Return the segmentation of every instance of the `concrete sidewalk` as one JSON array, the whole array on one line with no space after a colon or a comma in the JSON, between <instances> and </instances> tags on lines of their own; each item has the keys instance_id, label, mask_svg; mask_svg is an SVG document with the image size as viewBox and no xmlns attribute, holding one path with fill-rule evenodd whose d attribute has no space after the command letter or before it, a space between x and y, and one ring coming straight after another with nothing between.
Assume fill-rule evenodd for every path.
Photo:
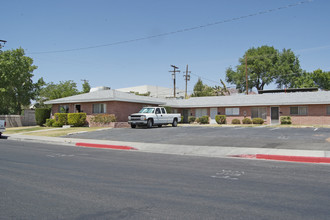
<instances>
[{"instance_id":1,"label":"concrete sidewalk","mask_svg":"<svg viewBox=\"0 0 330 220\"><path fill-rule=\"evenodd\" d=\"M80 146L102 148L122 149L131 150L133 149L142 152L157 153L196 156L215 157L233 157L254 158L258 159L258 155L269 155L265 157L259 159L274 159L280 156L284 161L310 162L308 161L301 161L302 158L312 158L314 163L322 162L323 163L330 163L330 155L330 151L314 150L300 150L282 149L260 148L247 148L224 146L202 146L180 145L148 143L113 141L103 140L83 139L69 138L53 137L37 136L13 134L11 135L6 135L9 140L29 141L52 144L61 144L73 146ZM323 162L328 160L329 162Z\"/></svg>"}]
</instances>

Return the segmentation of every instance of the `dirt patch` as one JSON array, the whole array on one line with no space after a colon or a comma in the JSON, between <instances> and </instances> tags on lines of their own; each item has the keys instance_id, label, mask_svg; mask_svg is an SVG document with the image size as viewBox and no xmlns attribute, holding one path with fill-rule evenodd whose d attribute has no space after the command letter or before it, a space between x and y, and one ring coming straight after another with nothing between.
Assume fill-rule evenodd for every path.
<instances>
[{"instance_id":1,"label":"dirt patch","mask_svg":"<svg viewBox=\"0 0 330 220\"><path fill-rule=\"evenodd\" d=\"M330 137L325 140L328 142L330 142Z\"/></svg>"}]
</instances>

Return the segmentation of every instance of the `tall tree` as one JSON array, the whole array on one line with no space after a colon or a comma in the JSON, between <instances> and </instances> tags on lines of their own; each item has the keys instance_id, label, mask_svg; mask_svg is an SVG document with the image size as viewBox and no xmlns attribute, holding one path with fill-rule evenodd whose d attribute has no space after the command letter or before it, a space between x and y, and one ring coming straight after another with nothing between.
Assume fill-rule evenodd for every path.
<instances>
[{"instance_id":1,"label":"tall tree","mask_svg":"<svg viewBox=\"0 0 330 220\"><path fill-rule=\"evenodd\" d=\"M194 87L193 94L190 96L195 97L209 96L213 96L215 95L214 92L213 88L203 84L202 80L199 78L197 82Z\"/></svg>"},{"instance_id":2,"label":"tall tree","mask_svg":"<svg viewBox=\"0 0 330 220\"><path fill-rule=\"evenodd\" d=\"M292 76L301 74L301 71L298 58L294 54L291 50L284 49L281 53L273 47L267 46L262 46L254 49L254 47L246 51L243 57L239 59L239 64L234 71L230 66L226 71L226 80L230 83L235 84L237 89L241 92L255 88L258 90L263 90L265 86L270 84L276 82L279 87L283 85L289 85ZM248 81L248 88L246 88L246 71L247 69ZM283 76L285 79L284 81Z\"/></svg>"},{"instance_id":3,"label":"tall tree","mask_svg":"<svg viewBox=\"0 0 330 220\"><path fill-rule=\"evenodd\" d=\"M81 81L83 81L82 87L83 89L81 93L89 93L91 88L91 87L88 80L85 79Z\"/></svg>"},{"instance_id":4,"label":"tall tree","mask_svg":"<svg viewBox=\"0 0 330 220\"><path fill-rule=\"evenodd\" d=\"M325 72L320 69L313 71L312 76L312 78L316 85L320 88L324 90L330 90L330 71L326 72Z\"/></svg>"},{"instance_id":5,"label":"tall tree","mask_svg":"<svg viewBox=\"0 0 330 220\"><path fill-rule=\"evenodd\" d=\"M227 88L227 87L224 82L220 79L220 84L221 82L222 86L215 86L213 87L215 95L218 96L224 96L227 95L225 94L230 95L230 91Z\"/></svg>"},{"instance_id":6,"label":"tall tree","mask_svg":"<svg viewBox=\"0 0 330 220\"><path fill-rule=\"evenodd\" d=\"M45 87L40 90L39 96L37 100L37 101L41 107L45 101L61 98L75 95L80 94L80 93L77 88L77 84L73 81L71 80L67 80L69 81L60 81L59 84L54 84L53 82L47 83Z\"/></svg>"},{"instance_id":7,"label":"tall tree","mask_svg":"<svg viewBox=\"0 0 330 220\"><path fill-rule=\"evenodd\" d=\"M21 48L18 49L3 51L0 54L0 114L21 114L23 104L25 106L30 105L32 99L36 97L40 88L44 83L42 78L39 79L37 83L34 83L32 79L34 70L37 69L37 66L33 65L33 59L29 57L25 56L25 51Z\"/></svg>"}]
</instances>

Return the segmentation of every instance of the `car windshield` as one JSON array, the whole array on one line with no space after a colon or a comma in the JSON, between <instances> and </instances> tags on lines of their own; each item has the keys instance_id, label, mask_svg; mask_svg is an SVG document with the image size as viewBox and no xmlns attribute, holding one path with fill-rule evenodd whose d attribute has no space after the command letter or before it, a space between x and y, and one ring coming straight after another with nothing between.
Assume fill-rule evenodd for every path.
<instances>
[{"instance_id":1,"label":"car windshield","mask_svg":"<svg viewBox=\"0 0 330 220\"><path fill-rule=\"evenodd\" d=\"M140 110L139 113L154 113L154 108L144 108Z\"/></svg>"}]
</instances>

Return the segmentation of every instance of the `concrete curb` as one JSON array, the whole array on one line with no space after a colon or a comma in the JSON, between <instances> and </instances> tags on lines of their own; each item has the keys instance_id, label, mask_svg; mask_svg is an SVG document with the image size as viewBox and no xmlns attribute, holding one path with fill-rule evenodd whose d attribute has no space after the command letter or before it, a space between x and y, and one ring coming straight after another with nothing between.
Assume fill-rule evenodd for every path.
<instances>
[{"instance_id":1,"label":"concrete curb","mask_svg":"<svg viewBox=\"0 0 330 220\"><path fill-rule=\"evenodd\" d=\"M316 150L301 150L283 149L261 148L247 148L224 146L206 146L184 145L163 144L151 143L128 142L101 140L85 139L70 138L48 137L42 136L20 135L14 134L16 135L7 135L9 140L28 141L52 144L60 144L74 146L81 146L81 144L85 147L89 147L122 150L133 150L139 152L169 154L193 156L214 157L232 157L247 158L262 159L275 160L275 158L281 159L283 161L305 162L308 157L312 164L313 163L329 163L326 161L330 161L330 151Z\"/></svg>"},{"instance_id":2,"label":"concrete curb","mask_svg":"<svg viewBox=\"0 0 330 220\"><path fill-rule=\"evenodd\" d=\"M312 163L330 163L330 157L319 157L301 156L296 156L278 155L273 155L261 154L257 154L255 155L232 155L232 157L244 158L255 159L274 160L284 161L293 162Z\"/></svg>"},{"instance_id":3,"label":"concrete curb","mask_svg":"<svg viewBox=\"0 0 330 220\"><path fill-rule=\"evenodd\" d=\"M76 146L86 147L99 148L109 149L126 150L139 150L137 149L132 147L119 145L113 145L103 144L99 144L83 143L79 142L74 145Z\"/></svg>"}]
</instances>

